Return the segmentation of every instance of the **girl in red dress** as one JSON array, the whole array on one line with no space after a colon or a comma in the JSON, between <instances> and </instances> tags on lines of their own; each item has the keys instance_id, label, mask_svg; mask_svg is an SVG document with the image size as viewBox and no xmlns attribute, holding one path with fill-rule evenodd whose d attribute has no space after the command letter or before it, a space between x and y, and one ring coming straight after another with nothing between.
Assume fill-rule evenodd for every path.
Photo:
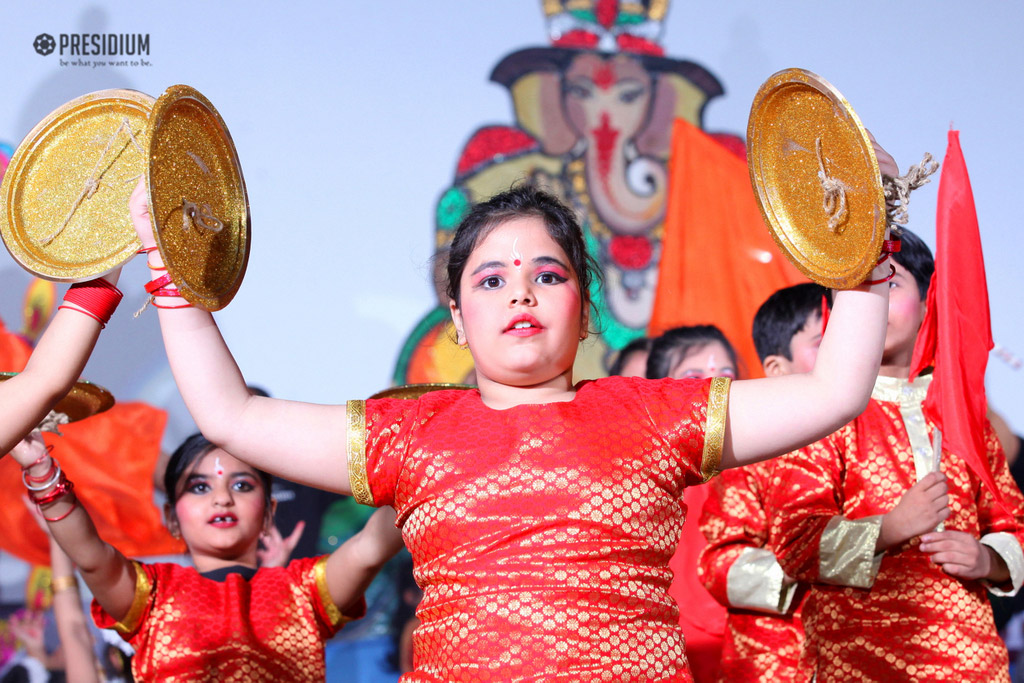
<instances>
[{"instance_id":1,"label":"girl in red dress","mask_svg":"<svg viewBox=\"0 0 1024 683\"><path fill-rule=\"evenodd\" d=\"M353 495L366 504L394 506L424 594L414 641L415 669L403 681L545 680L688 681L689 675L676 603L667 595L672 573L667 569L683 523L682 491L720 470L773 457L825 436L858 414L867 402L885 334L888 288L882 283L837 293L836 306L813 374L768 380L656 380L613 378L573 383L573 365L578 346L589 334L592 267L575 214L548 194L523 185L474 207L457 230L448 255L448 290L453 329L474 360L478 390L432 392L417 400L384 399L317 405L252 396L210 313L183 305L164 277L156 300L168 358L183 399L205 435L242 460L292 480ZM143 246L154 245L145 188L141 184L129 204ZM889 156L879 150L883 171L896 170ZM151 250L149 266L163 267L159 253ZM875 279L889 274L886 267L876 269Z\"/></svg>"},{"instance_id":2,"label":"girl in red dress","mask_svg":"<svg viewBox=\"0 0 1024 683\"><path fill-rule=\"evenodd\" d=\"M257 548L261 535L271 527L275 503L270 497L270 476L246 464L195 434L171 456L165 475L168 527L185 541L195 568L166 563L144 564L128 559L100 538L85 509L77 503L72 486L35 431L11 452L24 469L24 481L46 520L51 534L76 565L94 595L93 616L99 626L116 629L137 650L131 666L136 680L185 681L318 681L325 678L323 644L349 620L361 617L365 606L361 595L379 568L402 547L390 508L374 513L363 530L328 556L295 560L285 567L257 568Z\"/></svg>"}]
</instances>

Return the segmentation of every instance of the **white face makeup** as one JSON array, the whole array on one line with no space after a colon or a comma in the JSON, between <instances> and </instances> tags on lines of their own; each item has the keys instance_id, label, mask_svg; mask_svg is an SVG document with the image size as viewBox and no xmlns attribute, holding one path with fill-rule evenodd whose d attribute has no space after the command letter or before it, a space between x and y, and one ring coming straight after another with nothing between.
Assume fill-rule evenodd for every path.
<instances>
[{"instance_id":1,"label":"white face makeup","mask_svg":"<svg viewBox=\"0 0 1024 683\"><path fill-rule=\"evenodd\" d=\"M706 365L709 376L714 376L716 371L718 370L718 366L715 354L713 353L708 357L707 366Z\"/></svg>"},{"instance_id":2,"label":"white face makeup","mask_svg":"<svg viewBox=\"0 0 1024 683\"><path fill-rule=\"evenodd\" d=\"M222 478L224 477L225 471L221 463L219 454L215 458L214 469L214 473L216 477Z\"/></svg>"},{"instance_id":3,"label":"white face makeup","mask_svg":"<svg viewBox=\"0 0 1024 683\"><path fill-rule=\"evenodd\" d=\"M522 266L522 257L521 253L517 249L518 238L517 236L513 242L511 250L511 259L514 266L517 270L521 270Z\"/></svg>"}]
</instances>

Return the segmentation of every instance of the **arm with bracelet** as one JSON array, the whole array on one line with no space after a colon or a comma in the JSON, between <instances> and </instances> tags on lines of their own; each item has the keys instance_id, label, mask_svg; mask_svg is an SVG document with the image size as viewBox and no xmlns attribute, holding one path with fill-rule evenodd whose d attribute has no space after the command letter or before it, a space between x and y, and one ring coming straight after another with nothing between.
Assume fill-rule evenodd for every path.
<instances>
[{"instance_id":1,"label":"arm with bracelet","mask_svg":"<svg viewBox=\"0 0 1024 683\"><path fill-rule=\"evenodd\" d=\"M99 603L111 614L123 617L128 613L135 595L136 576L133 564L118 551L101 539L89 515L76 498L73 485L47 450L40 433L35 431L12 448L11 455L22 467L22 479L32 503L37 506L52 538L66 554L66 558L77 567ZM54 576L60 579L54 589L71 587L72 576L70 564L54 571Z\"/></svg>"},{"instance_id":2,"label":"arm with bracelet","mask_svg":"<svg viewBox=\"0 0 1024 683\"><path fill-rule=\"evenodd\" d=\"M92 351L101 330L109 320L123 296L116 286L121 269L116 269L101 278L71 285L56 315L40 339L24 371L0 385L0 411L5 417L0 432L0 454L6 454L32 429L40 422L57 402L65 396L79 377Z\"/></svg>"},{"instance_id":3,"label":"arm with bracelet","mask_svg":"<svg viewBox=\"0 0 1024 683\"><path fill-rule=\"evenodd\" d=\"M318 405L257 396L251 393L210 312L189 305L170 278L156 245L152 227L146 185L140 181L129 202L132 220L147 256L152 279L146 288L159 315L161 329L169 362L182 397L201 432L221 448L254 466L296 482L345 494L351 494L347 465L346 406ZM280 453L302 453L302 457L281 458Z\"/></svg>"}]
</instances>

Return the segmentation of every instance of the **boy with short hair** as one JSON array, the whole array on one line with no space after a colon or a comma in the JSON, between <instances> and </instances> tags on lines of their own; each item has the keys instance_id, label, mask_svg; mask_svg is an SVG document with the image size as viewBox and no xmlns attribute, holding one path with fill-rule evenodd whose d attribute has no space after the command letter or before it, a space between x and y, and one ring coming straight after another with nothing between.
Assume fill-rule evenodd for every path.
<instances>
[{"instance_id":1,"label":"boy with short hair","mask_svg":"<svg viewBox=\"0 0 1024 683\"><path fill-rule=\"evenodd\" d=\"M987 462L1007 506L1004 510L960 457L947 451L934 452L935 428L920 410L932 377L926 374L909 383L908 379L916 338L925 314L925 296L934 266L930 251L918 237L904 230L901 252L893 255L896 273L891 282L889 322L880 373L869 406L858 418L826 438L776 462L776 485L769 497L775 553L786 574L814 584L801 612L806 633L805 657L818 682L837 681L950 680L1009 681L1007 652L997 634L985 589L1000 595L1017 591L1024 581L1023 520L1024 499L1010 476L1001 447L989 426L986 433Z\"/></svg>"},{"instance_id":2,"label":"boy with short hair","mask_svg":"<svg viewBox=\"0 0 1024 683\"><path fill-rule=\"evenodd\" d=\"M700 556L699 575L707 590L728 609L719 681L809 681L813 673L800 661L804 634L798 613L807 589L786 576L774 555L769 520L763 499L772 485L775 460L726 471L708 483L710 489L700 523L708 544ZM753 337L765 374L770 377L812 371L821 337L828 291L818 284L805 283L778 290L761 305L754 318Z\"/></svg>"}]
</instances>

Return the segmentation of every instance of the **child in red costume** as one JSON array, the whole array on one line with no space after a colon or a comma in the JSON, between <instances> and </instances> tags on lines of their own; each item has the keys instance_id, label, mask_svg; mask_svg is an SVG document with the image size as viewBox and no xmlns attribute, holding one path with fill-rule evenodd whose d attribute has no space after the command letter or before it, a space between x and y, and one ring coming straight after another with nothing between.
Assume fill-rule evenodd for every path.
<instances>
[{"instance_id":1,"label":"child in red costume","mask_svg":"<svg viewBox=\"0 0 1024 683\"><path fill-rule=\"evenodd\" d=\"M93 614L98 626L115 628L137 649L131 665L136 680L185 681L318 681L325 679L323 645L345 622L363 615L362 593L379 568L402 547L390 510L378 510L364 529L329 556L296 560L285 567L257 569L257 547L261 535L272 523L273 506L269 478L195 434L172 455L165 476L168 499L166 514L170 528L186 542L195 568L171 564L144 564L128 559L98 537L87 512L76 501L72 488L36 432L17 446L11 454L24 469L25 480L54 537L75 564L94 595Z\"/></svg>"},{"instance_id":2,"label":"child in red costume","mask_svg":"<svg viewBox=\"0 0 1024 683\"><path fill-rule=\"evenodd\" d=\"M1007 506L1003 508L961 457L944 449L935 453L936 430L921 410L932 375L908 381L913 351L925 311L925 296L935 264L925 243L908 231L904 231L902 251L894 256L896 274L891 283L889 315L882 365L867 409L849 424L819 442L775 462L776 485L769 501L775 553L788 575L814 584L801 612L807 636L805 654L819 681L1009 681L1007 652L996 631L986 591L1002 594L1016 592L1024 581L1024 499L1010 476L1001 447L989 426L986 435L987 463Z\"/></svg>"},{"instance_id":3,"label":"child in red costume","mask_svg":"<svg viewBox=\"0 0 1024 683\"><path fill-rule=\"evenodd\" d=\"M698 558L705 544L697 524L711 484L688 487L682 496L689 524L684 524L678 546L670 562L674 577L668 593L679 603L689 608L680 612L680 623L686 638L687 655L693 677L697 683L714 681L720 669L726 612L698 580ZM700 379L716 377L736 378L738 365L735 351L731 343L717 327L710 325L674 327L653 340L646 368L647 379L658 379L666 377Z\"/></svg>"},{"instance_id":4,"label":"child in red costume","mask_svg":"<svg viewBox=\"0 0 1024 683\"><path fill-rule=\"evenodd\" d=\"M730 470L711 482L700 525L707 542L698 563L703 584L728 611L718 679L723 682L736 681L786 682L809 681L814 673L801 664L803 629L798 615L806 589L784 574L774 555L766 499L771 488L778 459ZM758 310L753 323L753 338L766 376L772 377L812 371L822 336L825 288L808 282L777 291Z\"/></svg>"},{"instance_id":5,"label":"child in red costume","mask_svg":"<svg viewBox=\"0 0 1024 683\"><path fill-rule=\"evenodd\" d=\"M841 293L813 375L754 381L611 378L573 384L573 365L580 342L588 336L592 268L575 214L548 194L523 185L473 207L456 232L447 259L450 310L457 337L474 357L478 390L432 392L417 400L385 399L316 405L251 396L209 312L182 306L171 290L156 299L169 362L187 407L211 440L248 462L299 482L352 494L363 503L395 506L424 594L418 613L422 623L414 635L415 669L403 681L507 679L654 681L690 681L676 606L667 593L671 575L667 565L677 543L684 514L679 502L685 487L708 479L719 470L772 457L831 432L863 408L881 347L888 288L868 284ZM142 185L130 201L135 226L145 246L155 244ZM160 253L152 251L149 265L162 268Z\"/></svg>"}]
</instances>

